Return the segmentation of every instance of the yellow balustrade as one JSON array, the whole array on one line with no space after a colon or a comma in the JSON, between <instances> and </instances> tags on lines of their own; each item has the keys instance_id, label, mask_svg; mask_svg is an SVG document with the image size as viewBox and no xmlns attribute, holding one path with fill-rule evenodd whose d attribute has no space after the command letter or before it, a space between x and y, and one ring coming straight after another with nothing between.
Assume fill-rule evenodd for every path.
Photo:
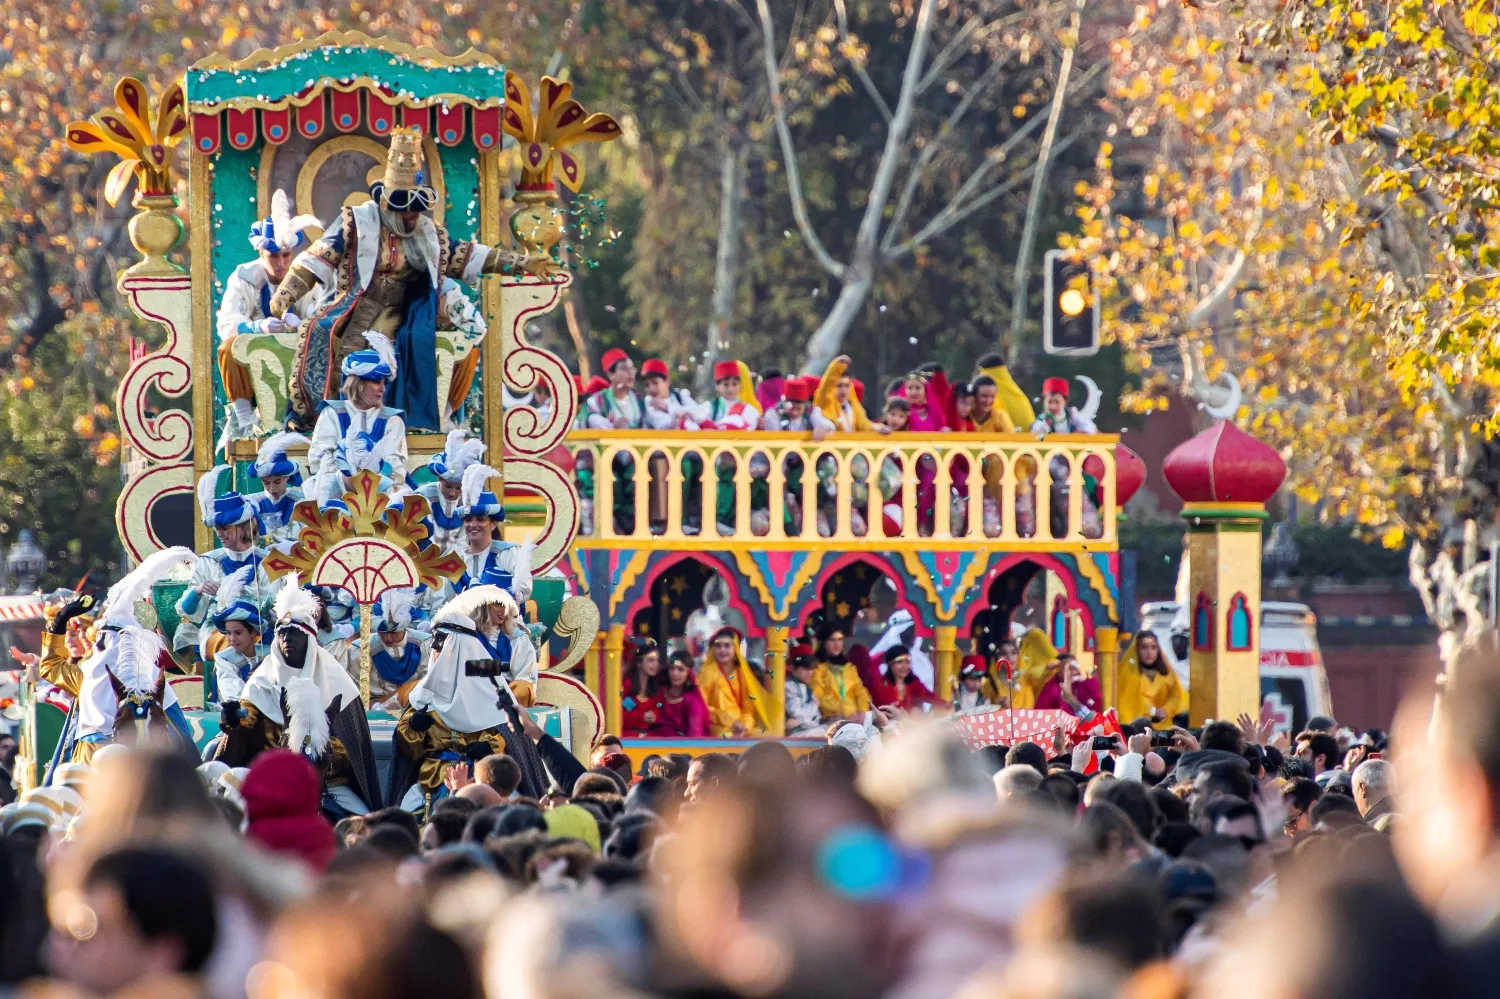
<instances>
[{"instance_id":1,"label":"yellow balustrade","mask_svg":"<svg viewBox=\"0 0 1500 999\"><path fill-rule=\"evenodd\" d=\"M614 430L574 430L566 440L576 459L593 462L593 517L574 543L581 548L661 547L690 550L749 548L868 550L1000 548L1019 551L1112 551L1117 545L1114 450L1117 435L977 435L944 433L840 434L819 442L802 433ZM888 460L899 464L901 523L897 534L886 535L882 521L881 470ZM733 462L732 533L722 533L715 517L721 456ZM1067 482L1067 530L1055 536L1051 527L1053 461ZM700 522L693 526L684 519L684 463L696 461ZM1093 456L1100 463L1098 516L1085 519L1084 462ZM818 462L831 471L833 518L820 530ZM800 532L788 531L787 482L800 462ZM933 468L936 502L931 509L918 509L918 466L926 459ZM634 496L625 513L631 524L615 524L615 491L627 476ZM752 462L767 464L755 511L768 517L752 529ZM957 478L962 480L967 516L956 523L951 495ZM649 508L653 487L665 502L666 520L652 523ZM992 489L999 523L984 524L984 497ZM864 532L856 531L855 511L864 519ZM619 481L613 466L623 457ZM1032 514L1028 530L1025 515L1028 503Z\"/></svg>"}]
</instances>

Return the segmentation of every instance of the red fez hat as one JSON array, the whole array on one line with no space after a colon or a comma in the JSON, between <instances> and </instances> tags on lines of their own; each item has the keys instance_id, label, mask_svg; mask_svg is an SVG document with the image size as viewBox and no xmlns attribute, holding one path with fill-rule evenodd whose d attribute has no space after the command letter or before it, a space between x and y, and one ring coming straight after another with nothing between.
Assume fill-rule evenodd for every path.
<instances>
[{"instance_id":1,"label":"red fez hat","mask_svg":"<svg viewBox=\"0 0 1500 999\"><path fill-rule=\"evenodd\" d=\"M798 643L789 650L789 663L793 665L804 664L812 665L814 661L814 654L810 646L804 643Z\"/></svg>"},{"instance_id":2,"label":"red fez hat","mask_svg":"<svg viewBox=\"0 0 1500 999\"><path fill-rule=\"evenodd\" d=\"M583 387L582 394L586 396L592 395L604 390L609 387L609 381L602 376L596 375L587 382Z\"/></svg>"},{"instance_id":3,"label":"red fez hat","mask_svg":"<svg viewBox=\"0 0 1500 999\"><path fill-rule=\"evenodd\" d=\"M602 366L606 372L612 371L615 366L622 362L629 360L628 354L623 349L617 348L611 348L602 355L601 362Z\"/></svg>"},{"instance_id":4,"label":"red fez hat","mask_svg":"<svg viewBox=\"0 0 1500 999\"><path fill-rule=\"evenodd\" d=\"M715 363L713 373L715 382L730 378L737 378L741 375L739 363L735 361L723 361Z\"/></svg>"},{"instance_id":5,"label":"red fez hat","mask_svg":"<svg viewBox=\"0 0 1500 999\"><path fill-rule=\"evenodd\" d=\"M1058 377L1050 377L1044 380L1042 388L1044 396L1055 393L1064 396L1065 398L1069 396L1069 383L1066 378Z\"/></svg>"},{"instance_id":6,"label":"red fez hat","mask_svg":"<svg viewBox=\"0 0 1500 999\"><path fill-rule=\"evenodd\" d=\"M961 662L961 675L984 675L987 671L986 661L983 656L971 654L964 656Z\"/></svg>"},{"instance_id":7,"label":"red fez hat","mask_svg":"<svg viewBox=\"0 0 1500 999\"><path fill-rule=\"evenodd\" d=\"M863 405L865 393L865 385L860 379L851 379L853 393L860 403Z\"/></svg>"},{"instance_id":8,"label":"red fez hat","mask_svg":"<svg viewBox=\"0 0 1500 999\"><path fill-rule=\"evenodd\" d=\"M647 377L658 376L664 378L670 378L668 367L665 362L658 358L650 358L645 361L642 366L642 373L643 377Z\"/></svg>"},{"instance_id":9,"label":"red fez hat","mask_svg":"<svg viewBox=\"0 0 1500 999\"><path fill-rule=\"evenodd\" d=\"M783 391L783 398L790 402L807 402L811 396L807 385L802 379L793 379L785 383Z\"/></svg>"}]
</instances>

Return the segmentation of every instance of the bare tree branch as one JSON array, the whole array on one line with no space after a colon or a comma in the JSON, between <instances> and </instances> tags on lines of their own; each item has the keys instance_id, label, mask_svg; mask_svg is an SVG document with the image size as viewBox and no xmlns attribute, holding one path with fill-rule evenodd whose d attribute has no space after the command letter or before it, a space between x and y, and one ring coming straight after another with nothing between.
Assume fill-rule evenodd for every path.
<instances>
[{"instance_id":1,"label":"bare tree branch","mask_svg":"<svg viewBox=\"0 0 1500 999\"><path fill-rule=\"evenodd\" d=\"M785 114L779 78L779 67L775 50L774 26L767 0L757 0L758 11L761 19L763 50L766 77L776 129L786 169L787 180L794 218L800 234L819 265L833 277L842 279L847 268L828 252L814 230L807 212L797 160L797 156Z\"/></svg>"},{"instance_id":2,"label":"bare tree branch","mask_svg":"<svg viewBox=\"0 0 1500 999\"><path fill-rule=\"evenodd\" d=\"M876 105L888 125L892 119L892 111L870 76L863 62L850 58L850 63L857 77ZM851 42L848 27L848 20L845 0L834 0L840 38L848 46Z\"/></svg>"},{"instance_id":3,"label":"bare tree branch","mask_svg":"<svg viewBox=\"0 0 1500 999\"><path fill-rule=\"evenodd\" d=\"M1185 319L1183 329L1196 329L1207 321L1229 298L1239 281L1248 262L1249 254L1246 245L1242 245L1233 258L1215 286L1189 313ZM1263 221L1263 205L1258 203L1249 227L1242 242L1247 245L1255 238Z\"/></svg>"},{"instance_id":4,"label":"bare tree branch","mask_svg":"<svg viewBox=\"0 0 1500 999\"><path fill-rule=\"evenodd\" d=\"M1038 223L1047 169L1056 135L1057 126L1066 98L1068 80L1073 66L1081 18L1076 9L1070 19L1068 43L1064 51L1058 79L1037 159L1014 271L1011 334L1011 352L1014 352L1024 328L1030 272L1030 260Z\"/></svg>"}]
</instances>

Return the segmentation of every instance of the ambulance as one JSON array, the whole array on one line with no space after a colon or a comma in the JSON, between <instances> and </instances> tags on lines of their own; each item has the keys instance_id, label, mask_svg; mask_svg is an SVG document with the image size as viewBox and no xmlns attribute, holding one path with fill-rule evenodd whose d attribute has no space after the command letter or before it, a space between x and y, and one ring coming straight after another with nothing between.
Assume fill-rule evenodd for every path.
<instances>
[{"instance_id":1,"label":"ambulance","mask_svg":"<svg viewBox=\"0 0 1500 999\"><path fill-rule=\"evenodd\" d=\"M1334 718L1329 687L1316 635L1316 616L1306 604L1268 601L1261 604L1260 639L1260 679L1263 701L1278 730L1294 734L1302 730L1310 717L1321 715ZM1143 603L1140 613L1141 629L1154 631L1161 640L1162 651L1186 688L1190 686L1188 655L1189 643L1186 615L1179 616L1178 603L1170 601Z\"/></svg>"}]
</instances>

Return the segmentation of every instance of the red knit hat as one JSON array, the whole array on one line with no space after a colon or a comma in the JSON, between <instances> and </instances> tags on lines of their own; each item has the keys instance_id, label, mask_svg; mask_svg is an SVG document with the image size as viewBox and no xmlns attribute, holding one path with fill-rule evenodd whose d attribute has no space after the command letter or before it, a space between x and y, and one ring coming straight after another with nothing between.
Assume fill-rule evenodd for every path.
<instances>
[{"instance_id":1,"label":"red knit hat","mask_svg":"<svg viewBox=\"0 0 1500 999\"><path fill-rule=\"evenodd\" d=\"M1066 399L1069 395L1069 383L1066 378L1058 377L1050 377L1044 380L1042 387L1043 396L1055 393L1064 396Z\"/></svg>"},{"instance_id":2,"label":"red knit hat","mask_svg":"<svg viewBox=\"0 0 1500 999\"><path fill-rule=\"evenodd\" d=\"M610 372L617 364L629 360L629 356L623 349L617 348L611 348L602 355L601 360L601 365L606 373Z\"/></svg>"},{"instance_id":3,"label":"red knit hat","mask_svg":"<svg viewBox=\"0 0 1500 999\"><path fill-rule=\"evenodd\" d=\"M301 756L284 749L269 749L257 755L240 789L245 802L247 822L246 836L274 853L298 857L320 874L337 851L332 825L321 813L321 792L319 776L311 764Z\"/></svg>"},{"instance_id":4,"label":"red knit hat","mask_svg":"<svg viewBox=\"0 0 1500 999\"><path fill-rule=\"evenodd\" d=\"M607 379L602 376L596 375L585 384L582 389L581 394L585 396L589 396L604 390L609 387L609 383Z\"/></svg>"},{"instance_id":5,"label":"red knit hat","mask_svg":"<svg viewBox=\"0 0 1500 999\"><path fill-rule=\"evenodd\" d=\"M719 361L714 366L713 374L715 382L730 378L739 378L741 374L740 370L739 363L735 361Z\"/></svg>"},{"instance_id":6,"label":"red knit hat","mask_svg":"<svg viewBox=\"0 0 1500 999\"><path fill-rule=\"evenodd\" d=\"M665 362L658 358L649 358L643 364L641 370L643 377L649 377L658 376L664 378L670 378L669 370Z\"/></svg>"},{"instance_id":7,"label":"red knit hat","mask_svg":"<svg viewBox=\"0 0 1500 999\"><path fill-rule=\"evenodd\" d=\"M806 382L800 379L793 379L785 383L783 390L783 398L790 402L805 402L809 400L810 393Z\"/></svg>"}]
</instances>

